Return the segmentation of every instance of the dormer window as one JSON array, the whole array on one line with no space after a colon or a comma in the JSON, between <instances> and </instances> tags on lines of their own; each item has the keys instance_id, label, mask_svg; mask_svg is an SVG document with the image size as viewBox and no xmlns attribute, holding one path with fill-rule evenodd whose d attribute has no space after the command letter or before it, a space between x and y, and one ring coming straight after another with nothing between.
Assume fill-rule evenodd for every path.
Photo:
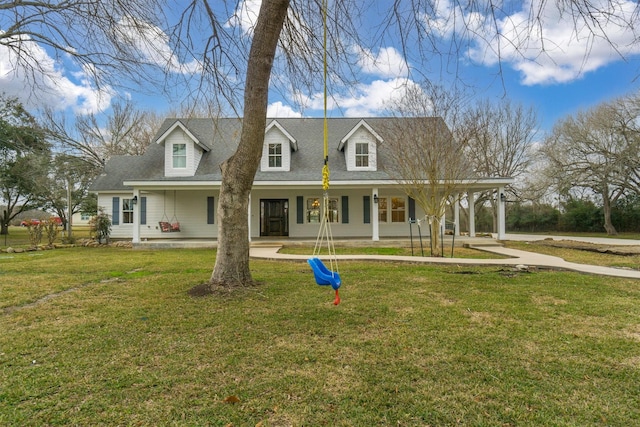
<instances>
[{"instance_id":1,"label":"dormer window","mask_svg":"<svg viewBox=\"0 0 640 427\"><path fill-rule=\"evenodd\" d=\"M270 143L268 147L268 162L270 168L282 168L282 143Z\"/></svg>"},{"instance_id":2,"label":"dormer window","mask_svg":"<svg viewBox=\"0 0 640 427\"><path fill-rule=\"evenodd\" d=\"M186 144L180 143L176 143L178 144L173 144L172 148L173 168L186 168L187 164L187 151Z\"/></svg>"},{"instance_id":3,"label":"dormer window","mask_svg":"<svg viewBox=\"0 0 640 427\"><path fill-rule=\"evenodd\" d=\"M210 147L199 139L179 120L176 120L157 138L156 143L164 146L164 176L169 177L183 177L194 176L199 166L200 161L205 153L210 151Z\"/></svg>"},{"instance_id":4,"label":"dormer window","mask_svg":"<svg viewBox=\"0 0 640 427\"><path fill-rule=\"evenodd\" d=\"M278 172L290 172L291 164L292 150L294 153L298 149L296 139L274 119L266 128L260 168L261 171Z\"/></svg>"},{"instance_id":5,"label":"dormer window","mask_svg":"<svg viewBox=\"0 0 640 427\"><path fill-rule=\"evenodd\" d=\"M377 146L384 141L381 137L365 120L361 120L358 124L351 129L340 141L337 149L341 151L344 149L346 165L348 171L377 171Z\"/></svg>"},{"instance_id":6,"label":"dormer window","mask_svg":"<svg viewBox=\"0 0 640 427\"><path fill-rule=\"evenodd\" d=\"M355 167L369 167L369 143L357 142L355 148L356 148L355 157Z\"/></svg>"}]
</instances>

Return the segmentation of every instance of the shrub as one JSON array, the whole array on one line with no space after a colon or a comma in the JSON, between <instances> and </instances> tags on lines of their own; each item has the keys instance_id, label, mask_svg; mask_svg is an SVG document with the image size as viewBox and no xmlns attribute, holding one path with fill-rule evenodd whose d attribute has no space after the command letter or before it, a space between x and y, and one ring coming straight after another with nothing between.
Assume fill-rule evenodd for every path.
<instances>
[{"instance_id":1,"label":"shrub","mask_svg":"<svg viewBox=\"0 0 640 427\"><path fill-rule=\"evenodd\" d=\"M91 218L89 224L91 228L91 233L94 238L100 243L108 243L111 230L111 220L109 215L105 213L103 209L99 208L97 215Z\"/></svg>"},{"instance_id":2,"label":"shrub","mask_svg":"<svg viewBox=\"0 0 640 427\"><path fill-rule=\"evenodd\" d=\"M43 234L43 224L40 222L36 223L31 221L26 221L25 225L26 225L28 231L31 247L35 247L39 246L42 240Z\"/></svg>"},{"instance_id":3,"label":"shrub","mask_svg":"<svg viewBox=\"0 0 640 427\"><path fill-rule=\"evenodd\" d=\"M49 247L52 246L59 234L60 229L59 224L57 218L52 217L41 223L40 226L42 229L43 227L46 234Z\"/></svg>"}]
</instances>

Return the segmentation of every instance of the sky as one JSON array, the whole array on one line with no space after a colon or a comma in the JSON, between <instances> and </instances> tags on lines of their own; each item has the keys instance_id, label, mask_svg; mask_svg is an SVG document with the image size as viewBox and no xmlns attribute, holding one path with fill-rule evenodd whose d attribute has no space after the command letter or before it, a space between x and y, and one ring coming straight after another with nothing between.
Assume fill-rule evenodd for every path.
<instances>
[{"instance_id":1,"label":"sky","mask_svg":"<svg viewBox=\"0 0 640 427\"><path fill-rule=\"evenodd\" d=\"M480 9L472 13L460 10L449 0L432 0L433 12L422 19L442 46L465 35L468 41L458 53L458 70L455 76L447 73L428 71L443 69L438 57L428 64L417 62L418 54L404 59L398 42L390 38L375 48L352 46L353 54L359 78L358 84L345 87L335 87L329 105L331 117L351 116L370 117L386 114L388 100L402 96L402 88L417 81L419 75L425 75L433 81L446 85L458 80L472 85L475 97L496 100L505 97L537 110L542 131L549 131L557 120L611 99L637 91L640 84L640 37L631 30L622 31L613 16L623 16L635 20L635 1L612 0L615 9L608 20L602 20L594 38L589 29L590 23L562 16L551 1L545 2L543 26L532 28L527 25L532 10L538 10L542 0L526 0L522 2L499 1L505 13L494 20ZM132 99L142 109L153 109L161 113L170 109L179 109L184 99L162 97L153 88L130 85L125 89L114 86L96 88L90 78L90 73L68 59L30 41L26 45L44 72L34 74L20 68L9 50L0 44L0 92L17 97L31 110L46 106L68 114L109 113L110 105L120 98ZM275 91L270 95L269 116L322 116L321 93L284 93ZM158 28L151 28L156 54L146 53L143 42L137 47L149 62L170 62L169 73L197 76L201 69L196 58L180 62L172 55L170 37ZM250 36L261 0L240 0L234 17L228 16L225 26L235 26ZM6 18L0 11L0 32L7 25ZM595 3L608 3L603 0L594 0Z\"/></svg>"}]
</instances>

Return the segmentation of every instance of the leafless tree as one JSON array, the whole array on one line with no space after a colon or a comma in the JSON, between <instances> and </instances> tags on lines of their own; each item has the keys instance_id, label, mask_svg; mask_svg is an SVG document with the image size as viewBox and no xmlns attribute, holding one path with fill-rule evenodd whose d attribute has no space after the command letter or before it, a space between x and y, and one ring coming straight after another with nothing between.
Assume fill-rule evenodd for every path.
<instances>
[{"instance_id":1,"label":"leafless tree","mask_svg":"<svg viewBox=\"0 0 640 427\"><path fill-rule=\"evenodd\" d=\"M632 192L640 195L640 92L636 92L612 101L614 114L611 119L611 124L621 139L624 143L625 147L619 154L617 161L621 164L625 171L626 176L622 175L620 184Z\"/></svg>"},{"instance_id":2,"label":"leafless tree","mask_svg":"<svg viewBox=\"0 0 640 427\"><path fill-rule=\"evenodd\" d=\"M60 57L65 56L74 59L97 85L118 84L124 74L133 81L143 82L156 80L155 73L149 72L161 61L170 62L172 57L163 57L158 50L155 55L148 54L153 48L151 34L159 36L166 18L161 12L166 9L163 0L137 0L127 1L119 0L99 1L69 0L57 2L35 0L27 2L17 1L0 1L0 12L4 26L0 34L0 43L14 53L15 64L31 74L33 84L40 81L35 75L50 72L38 59L34 45L51 48ZM140 44L147 44L147 49L142 49Z\"/></svg>"},{"instance_id":3,"label":"leafless tree","mask_svg":"<svg viewBox=\"0 0 640 427\"><path fill-rule=\"evenodd\" d=\"M115 103L108 114L78 114L73 121L68 121L63 114L58 114L51 109L46 109L41 116L42 125L46 132L48 138L60 152L79 157L95 168L96 172L103 167L110 157L116 155L142 155L152 140L164 117L160 117L156 112L138 110L131 101Z\"/></svg>"},{"instance_id":4,"label":"leafless tree","mask_svg":"<svg viewBox=\"0 0 640 427\"><path fill-rule=\"evenodd\" d=\"M633 186L633 177L638 175L638 156L640 152L640 135L638 124L640 117L636 111L632 113L628 108L630 99L619 99L614 101L601 104L594 108L563 119L554 127L553 131L544 144L543 151L550 163L549 175L556 176L561 187L589 189L602 199L604 218L604 226L607 234L614 236L617 232L611 221L611 206Z\"/></svg>"},{"instance_id":5,"label":"leafless tree","mask_svg":"<svg viewBox=\"0 0 640 427\"><path fill-rule=\"evenodd\" d=\"M466 129L469 139L467 154L475 172L482 177L511 177L517 180L524 175L531 163L530 153L532 145L536 140L539 123L534 109L525 107L521 104L515 104L508 99L504 99L493 103L487 100L480 101L473 107L468 109L463 120L462 127ZM497 213L496 193L485 193L477 196L476 204L491 203L494 216L494 228L496 223ZM514 198L519 197L518 188L511 187L507 189Z\"/></svg>"},{"instance_id":6,"label":"leafless tree","mask_svg":"<svg viewBox=\"0 0 640 427\"><path fill-rule=\"evenodd\" d=\"M397 120L389 120L383 128L384 142L381 148L386 154L386 160L383 167L395 181L399 183L407 195L414 199L427 215L430 229L433 256L441 256L440 238L441 220L445 214L448 204L454 201L467 185L475 179L465 155L467 139L465 135L459 133L459 121L466 98L460 93L426 83L421 86L413 86L408 89L405 97L390 104L391 112Z\"/></svg>"}]
</instances>

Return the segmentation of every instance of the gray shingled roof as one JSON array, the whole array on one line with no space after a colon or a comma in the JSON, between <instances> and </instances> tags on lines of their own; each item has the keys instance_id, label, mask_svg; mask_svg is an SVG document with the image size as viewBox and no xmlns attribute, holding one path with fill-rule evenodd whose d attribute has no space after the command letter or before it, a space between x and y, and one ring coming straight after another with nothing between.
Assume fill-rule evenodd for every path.
<instances>
[{"instance_id":1,"label":"gray shingled roof","mask_svg":"<svg viewBox=\"0 0 640 427\"><path fill-rule=\"evenodd\" d=\"M209 119L171 119L165 120L157 133L154 141L142 156L114 156L108 162L103 173L93 183L91 189L95 191L106 191L126 189L122 181L221 181L221 174L219 165L234 152L239 140L242 122L236 118ZM287 172L257 172L255 181L276 181L317 182L322 179L321 172L323 164L323 118L278 118L267 120L267 125L274 119L297 140L298 151L291 153L291 170ZM154 142L174 124L176 120L180 120L201 142L211 149L203 155L194 177L164 177L164 147ZM380 130L384 128L384 122L393 119L377 118L330 118L328 124L329 164L332 180L346 181L351 180L385 180L390 178L379 166L384 162L384 152L378 151L378 171L347 171L344 151L338 151L339 142L363 119L384 138ZM442 120L436 117L428 120Z\"/></svg>"}]
</instances>

